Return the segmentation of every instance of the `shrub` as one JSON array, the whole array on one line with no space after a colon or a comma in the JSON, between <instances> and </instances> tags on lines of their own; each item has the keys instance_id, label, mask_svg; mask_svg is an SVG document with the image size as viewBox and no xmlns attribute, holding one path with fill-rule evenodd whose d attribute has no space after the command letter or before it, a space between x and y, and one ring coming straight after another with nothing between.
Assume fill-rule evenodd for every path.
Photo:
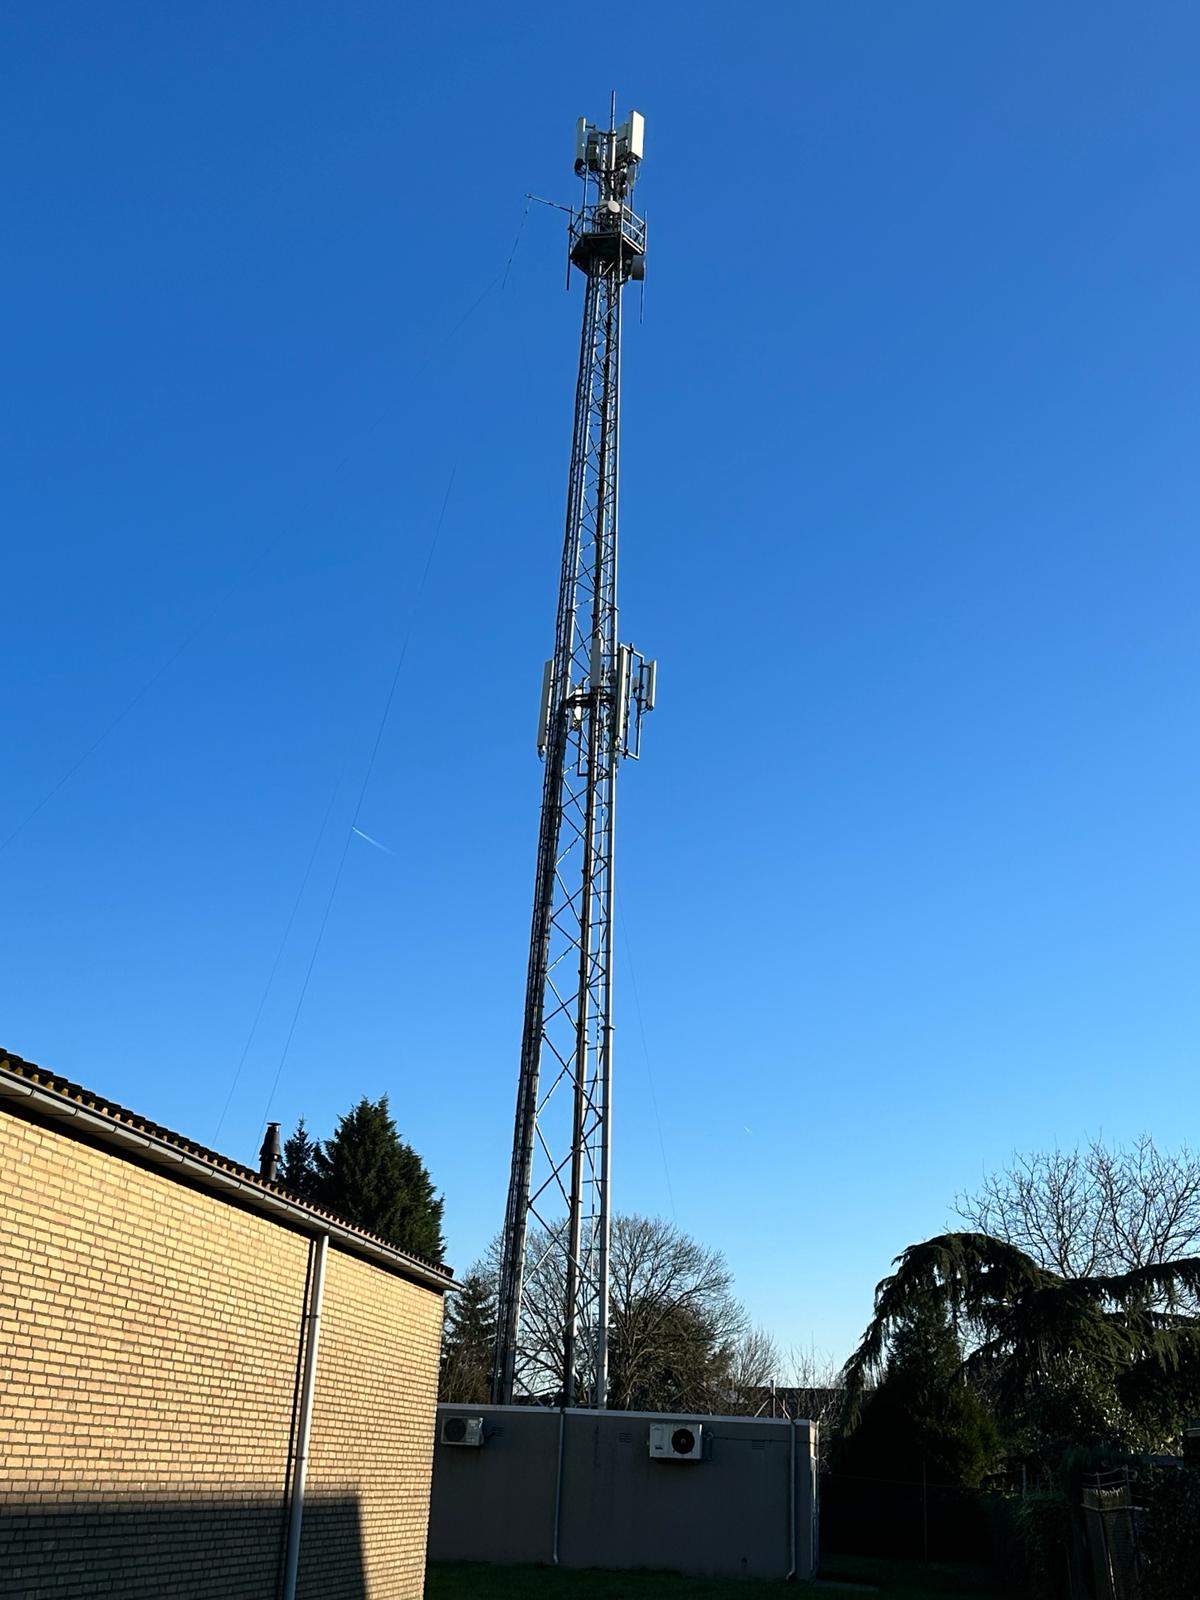
<instances>
[{"instance_id":1,"label":"shrub","mask_svg":"<svg viewBox=\"0 0 1200 1600\"><path fill-rule=\"evenodd\" d=\"M1139 1526L1141 1554L1144 1562L1143 1593L1146 1600L1177 1600L1200 1593L1200 1467L1162 1468L1140 1485L1145 1510Z\"/></svg>"},{"instance_id":2,"label":"shrub","mask_svg":"<svg viewBox=\"0 0 1200 1600\"><path fill-rule=\"evenodd\" d=\"M1070 1589L1069 1567L1070 1511L1067 1496L1058 1492L1039 1492L1022 1498L1010 1495L991 1496L998 1564L1021 1594L1032 1600L1068 1600Z\"/></svg>"}]
</instances>

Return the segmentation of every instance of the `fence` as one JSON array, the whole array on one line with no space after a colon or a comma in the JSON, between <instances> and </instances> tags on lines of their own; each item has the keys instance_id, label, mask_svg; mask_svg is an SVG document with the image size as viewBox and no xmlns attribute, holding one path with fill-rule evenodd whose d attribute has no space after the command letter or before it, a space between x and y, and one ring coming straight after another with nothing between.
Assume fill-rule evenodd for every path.
<instances>
[{"instance_id":1,"label":"fence","mask_svg":"<svg viewBox=\"0 0 1200 1600\"><path fill-rule=\"evenodd\" d=\"M1138 1524L1142 1509L1136 1502L1129 1470L1094 1475L1083 1485L1081 1508L1087 1564L1095 1600L1138 1600L1142 1565L1138 1534Z\"/></svg>"}]
</instances>

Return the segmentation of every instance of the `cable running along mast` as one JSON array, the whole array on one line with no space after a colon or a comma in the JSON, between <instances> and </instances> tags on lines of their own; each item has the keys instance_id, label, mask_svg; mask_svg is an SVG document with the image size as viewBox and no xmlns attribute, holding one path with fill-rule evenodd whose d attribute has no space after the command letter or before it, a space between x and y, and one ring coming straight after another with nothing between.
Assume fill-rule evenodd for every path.
<instances>
[{"instance_id":1,"label":"cable running along mast","mask_svg":"<svg viewBox=\"0 0 1200 1600\"><path fill-rule=\"evenodd\" d=\"M646 228L630 204L643 146L643 118L636 111L617 127L614 100L608 128L578 123L575 169L584 191L569 226L569 260L586 278L554 654L543 677L538 743L545 767L512 1160L504 1230L492 1401L509 1404L516 1393L603 1407L607 1390L611 1141L613 854L617 771L621 758L638 756L642 717L654 704L655 666L617 638L618 487L621 295L626 283L644 276ZM545 1293L549 1283L562 1314L546 1317Z\"/></svg>"}]
</instances>

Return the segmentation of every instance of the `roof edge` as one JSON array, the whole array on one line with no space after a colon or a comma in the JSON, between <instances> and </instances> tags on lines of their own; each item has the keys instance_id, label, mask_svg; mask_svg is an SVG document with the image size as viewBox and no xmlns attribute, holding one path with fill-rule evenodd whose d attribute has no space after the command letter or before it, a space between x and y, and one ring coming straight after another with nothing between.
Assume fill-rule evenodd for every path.
<instances>
[{"instance_id":1,"label":"roof edge","mask_svg":"<svg viewBox=\"0 0 1200 1600\"><path fill-rule=\"evenodd\" d=\"M428 1263L258 1177L248 1169L228 1163L186 1140L104 1101L105 1110L97 1108L90 1093L0 1050L0 1104L14 1104L51 1123L64 1124L125 1156L136 1158L182 1181L290 1226L310 1237L324 1235L344 1251L441 1293L459 1288L449 1267ZM31 1080L21 1069L49 1078L53 1086ZM60 1083L75 1091L75 1098L58 1087Z\"/></svg>"}]
</instances>

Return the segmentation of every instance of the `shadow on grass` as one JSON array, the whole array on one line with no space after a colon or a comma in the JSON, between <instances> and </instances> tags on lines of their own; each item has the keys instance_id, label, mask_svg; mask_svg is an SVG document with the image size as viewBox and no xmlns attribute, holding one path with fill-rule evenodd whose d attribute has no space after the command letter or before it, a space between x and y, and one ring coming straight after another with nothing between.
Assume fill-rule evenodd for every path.
<instances>
[{"instance_id":1,"label":"shadow on grass","mask_svg":"<svg viewBox=\"0 0 1200 1600\"><path fill-rule=\"evenodd\" d=\"M611 1572L543 1567L505 1567L479 1563L432 1564L428 1570L424 1600L628 1600L718 1600L759 1594L813 1592L810 1584L796 1585L770 1580L697 1578L657 1572Z\"/></svg>"},{"instance_id":2,"label":"shadow on grass","mask_svg":"<svg viewBox=\"0 0 1200 1600\"><path fill-rule=\"evenodd\" d=\"M988 1573L969 1568L848 1558L829 1558L817 1583L788 1584L783 1581L697 1578L668 1573L583 1571L541 1567L506 1567L475 1563L437 1564L428 1568L425 1600L734 1600L752 1595L794 1594L850 1600L854 1594L877 1595L882 1600L1019 1600L997 1585Z\"/></svg>"},{"instance_id":3,"label":"shadow on grass","mask_svg":"<svg viewBox=\"0 0 1200 1600\"><path fill-rule=\"evenodd\" d=\"M834 1555L823 1559L817 1593L838 1582L871 1587L887 1600L1021 1600L990 1570L971 1566ZM826 1592L832 1595L836 1592L831 1586Z\"/></svg>"}]
</instances>

